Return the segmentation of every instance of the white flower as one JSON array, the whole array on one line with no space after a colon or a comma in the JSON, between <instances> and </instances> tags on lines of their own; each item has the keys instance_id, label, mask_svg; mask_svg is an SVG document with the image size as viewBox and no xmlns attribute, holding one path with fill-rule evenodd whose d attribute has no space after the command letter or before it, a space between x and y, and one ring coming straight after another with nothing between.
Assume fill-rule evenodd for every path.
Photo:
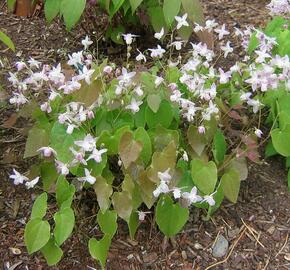
<instances>
[{"instance_id":1,"label":"white flower","mask_svg":"<svg viewBox=\"0 0 290 270\"><path fill-rule=\"evenodd\" d=\"M215 205L215 201L213 197L213 194L209 195L205 195L203 201L203 202L207 202L210 206L214 206Z\"/></svg>"},{"instance_id":2,"label":"white flower","mask_svg":"<svg viewBox=\"0 0 290 270\"><path fill-rule=\"evenodd\" d=\"M138 86L134 88L134 92L139 96L141 97L141 95L142 97L144 93L143 90L142 90L140 85L138 85Z\"/></svg>"},{"instance_id":3,"label":"white flower","mask_svg":"<svg viewBox=\"0 0 290 270\"><path fill-rule=\"evenodd\" d=\"M85 176L83 177L79 177L78 180L83 182L87 182L93 185L96 181L96 178L90 174L90 172L87 168L83 169L85 170Z\"/></svg>"},{"instance_id":4,"label":"white flower","mask_svg":"<svg viewBox=\"0 0 290 270\"><path fill-rule=\"evenodd\" d=\"M162 30L161 28L160 32L156 32L154 35L155 38L159 40L163 37L164 33L164 29L162 26Z\"/></svg>"},{"instance_id":5,"label":"white flower","mask_svg":"<svg viewBox=\"0 0 290 270\"><path fill-rule=\"evenodd\" d=\"M169 167L166 171L162 172L158 172L158 178L162 181L166 182L167 184L172 178L170 174L169 173L170 169Z\"/></svg>"},{"instance_id":6,"label":"white flower","mask_svg":"<svg viewBox=\"0 0 290 270\"><path fill-rule=\"evenodd\" d=\"M175 20L177 21L177 25L176 28L179 29L183 26L189 26L188 22L186 20L188 15L186 12L182 17L178 16L175 16Z\"/></svg>"},{"instance_id":7,"label":"white flower","mask_svg":"<svg viewBox=\"0 0 290 270\"><path fill-rule=\"evenodd\" d=\"M195 33L205 30L203 29L205 28L197 23L195 23L195 25L194 29L193 29Z\"/></svg>"},{"instance_id":8,"label":"white flower","mask_svg":"<svg viewBox=\"0 0 290 270\"><path fill-rule=\"evenodd\" d=\"M166 182L165 181L161 181L159 185L153 192L153 196L157 198L157 196L158 198L160 194L165 193L163 194L170 192L170 190Z\"/></svg>"},{"instance_id":9,"label":"white flower","mask_svg":"<svg viewBox=\"0 0 290 270\"><path fill-rule=\"evenodd\" d=\"M140 101L136 101L135 98L132 98L131 103L124 108L131 110L133 114L134 114L140 110L139 106L140 108L140 105L144 102Z\"/></svg>"},{"instance_id":10,"label":"white flower","mask_svg":"<svg viewBox=\"0 0 290 270\"><path fill-rule=\"evenodd\" d=\"M186 162L190 161L189 160L188 155L186 151L185 150L182 156L182 159Z\"/></svg>"},{"instance_id":11,"label":"white flower","mask_svg":"<svg viewBox=\"0 0 290 270\"><path fill-rule=\"evenodd\" d=\"M198 129L198 133L200 134L204 134L206 130L204 126L199 126Z\"/></svg>"},{"instance_id":12,"label":"white flower","mask_svg":"<svg viewBox=\"0 0 290 270\"><path fill-rule=\"evenodd\" d=\"M175 41L171 43L170 46L174 46L176 50L181 50L182 46L182 43L184 42L180 41Z\"/></svg>"},{"instance_id":13,"label":"white flower","mask_svg":"<svg viewBox=\"0 0 290 270\"><path fill-rule=\"evenodd\" d=\"M229 35L230 33L230 32L226 30L225 25L224 23L221 28L213 30L218 34L218 36L219 40L224 39L222 38L226 35Z\"/></svg>"},{"instance_id":14,"label":"white flower","mask_svg":"<svg viewBox=\"0 0 290 270\"><path fill-rule=\"evenodd\" d=\"M44 157L49 157L53 155L56 156L57 154L57 153L53 148L46 146L48 147L42 147L37 150L38 151L42 153Z\"/></svg>"},{"instance_id":15,"label":"white flower","mask_svg":"<svg viewBox=\"0 0 290 270\"><path fill-rule=\"evenodd\" d=\"M231 42L229 41L228 41L225 46L221 46L221 50L224 51L224 57L227 58L228 54L233 52L233 48L230 46Z\"/></svg>"},{"instance_id":16,"label":"white flower","mask_svg":"<svg viewBox=\"0 0 290 270\"><path fill-rule=\"evenodd\" d=\"M139 53L136 57L136 61L142 61L143 60L146 64L146 60L147 61L145 56L142 52L137 49L137 50Z\"/></svg>"},{"instance_id":17,"label":"white flower","mask_svg":"<svg viewBox=\"0 0 290 270\"><path fill-rule=\"evenodd\" d=\"M34 68L34 67L38 69L39 69L40 65L41 67L41 62L38 61L31 57L30 58L28 61L28 62L30 66L30 68Z\"/></svg>"},{"instance_id":18,"label":"white flower","mask_svg":"<svg viewBox=\"0 0 290 270\"><path fill-rule=\"evenodd\" d=\"M52 89L50 89L50 93L48 98L51 102L52 101L58 96L61 97L61 95L57 92Z\"/></svg>"},{"instance_id":19,"label":"white flower","mask_svg":"<svg viewBox=\"0 0 290 270\"><path fill-rule=\"evenodd\" d=\"M157 49L149 49L149 51L151 51L150 57L151 56L152 58L159 57L157 58L162 58L163 54L166 52L163 48L162 49L160 45L157 45Z\"/></svg>"},{"instance_id":20,"label":"white flower","mask_svg":"<svg viewBox=\"0 0 290 270\"><path fill-rule=\"evenodd\" d=\"M175 199L179 199L181 196L181 189L176 187L174 188L173 188L172 192L173 190L173 195Z\"/></svg>"},{"instance_id":21,"label":"white flower","mask_svg":"<svg viewBox=\"0 0 290 270\"><path fill-rule=\"evenodd\" d=\"M52 109L49 103L48 102L44 102L40 107L41 111L49 113L53 112L52 111Z\"/></svg>"},{"instance_id":22,"label":"white flower","mask_svg":"<svg viewBox=\"0 0 290 270\"><path fill-rule=\"evenodd\" d=\"M218 23L215 22L215 20L207 20L205 24L205 29L209 31L207 32L211 32L214 28L218 26Z\"/></svg>"},{"instance_id":23,"label":"white flower","mask_svg":"<svg viewBox=\"0 0 290 270\"><path fill-rule=\"evenodd\" d=\"M220 72L219 78L220 76L220 82L221 84L225 84L229 82L229 80L231 77L231 72L227 71L229 72L224 72L220 67L219 69L219 74Z\"/></svg>"},{"instance_id":24,"label":"white flower","mask_svg":"<svg viewBox=\"0 0 290 270\"><path fill-rule=\"evenodd\" d=\"M134 35L134 34L129 33L127 34L122 34L123 37L127 45L131 45L135 37L138 37L138 35Z\"/></svg>"},{"instance_id":25,"label":"white flower","mask_svg":"<svg viewBox=\"0 0 290 270\"><path fill-rule=\"evenodd\" d=\"M28 181L29 179L25 176L21 174L17 171L14 168L13 171L14 174L10 175L9 178L13 179L14 186L15 185L23 184L24 181Z\"/></svg>"},{"instance_id":26,"label":"white flower","mask_svg":"<svg viewBox=\"0 0 290 270\"><path fill-rule=\"evenodd\" d=\"M129 86L132 82L133 79L136 74L136 72L135 71L131 72L128 72L126 68L122 67L122 75L120 75L117 79L119 80L120 86Z\"/></svg>"},{"instance_id":27,"label":"white flower","mask_svg":"<svg viewBox=\"0 0 290 270\"><path fill-rule=\"evenodd\" d=\"M164 83L164 79L162 77L156 76L155 81L154 81L156 89L163 81Z\"/></svg>"},{"instance_id":28,"label":"white flower","mask_svg":"<svg viewBox=\"0 0 290 270\"><path fill-rule=\"evenodd\" d=\"M252 94L251 92L248 92L241 94L240 99L241 101L245 101L249 99Z\"/></svg>"},{"instance_id":29,"label":"white flower","mask_svg":"<svg viewBox=\"0 0 290 270\"><path fill-rule=\"evenodd\" d=\"M69 174L69 169L67 164L65 164L62 162L58 160L55 160L57 172L63 175L65 175Z\"/></svg>"},{"instance_id":30,"label":"white flower","mask_svg":"<svg viewBox=\"0 0 290 270\"><path fill-rule=\"evenodd\" d=\"M65 76L64 75L61 71L61 64L59 63L56 68L54 66L53 68L50 72L49 71L48 78L56 84L63 84L65 80Z\"/></svg>"},{"instance_id":31,"label":"white flower","mask_svg":"<svg viewBox=\"0 0 290 270\"><path fill-rule=\"evenodd\" d=\"M250 107L251 105L253 109L253 113L257 113L258 112L260 107L261 107L262 103L258 100L250 99L248 99L247 103Z\"/></svg>"},{"instance_id":32,"label":"white flower","mask_svg":"<svg viewBox=\"0 0 290 270\"><path fill-rule=\"evenodd\" d=\"M18 61L18 63L17 61L15 65L17 69L17 71L21 71L23 69L27 67L25 63L26 62Z\"/></svg>"},{"instance_id":33,"label":"white flower","mask_svg":"<svg viewBox=\"0 0 290 270\"><path fill-rule=\"evenodd\" d=\"M75 66L77 69L78 67L78 65L82 65L83 61L83 51L78 51L80 52L75 52L71 55L68 55L69 59L67 63L68 65Z\"/></svg>"},{"instance_id":34,"label":"white flower","mask_svg":"<svg viewBox=\"0 0 290 270\"><path fill-rule=\"evenodd\" d=\"M144 221L147 213L148 215L150 212L137 211L138 215L139 221Z\"/></svg>"},{"instance_id":35,"label":"white flower","mask_svg":"<svg viewBox=\"0 0 290 270\"><path fill-rule=\"evenodd\" d=\"M68 124L66 131L67 134L72 134L75 128L76 128L78 127L74 124L70 123L71 124Z\"/></svg>"},{"instance_id":36,"label":"white flower","mask_svg":"<svg viewBox=\"0 0 290 270\"><path fill-rule=\"evenodd\" d=\"M267 58L271 58L271 55L264 50L256 50L255 52L258 56L255 61L258 63L264 63Z\"/></svg>"},{"instance_id":37,"label":"white flower","mask_svg":"<svg viewBox=\"0 0 290 270\"><path fill-rule=\"evenodd\" d=\"M105 66L103 70L104 73L109 74L113 71L113 68L110 66Z\"/></svg>"},{"instance_id":38,"label":"white flower","mask_svg":"<svg viewBox=\"0 0 290 270\"><path fill-rule=\"evenodd\" d=\"M255 132L254 132L257 137L260 138L262 137L263 133L260 129L256 128L255 127Z\"/></svg>"},{"instance_id":39,"label":"white flower","mask_svg":"<svg viewBox=\"0 0 290 270\"><path fill-rule=\"evenodd\" d=\"M39 177L36 177L36 178L30 181L27 181L25 184L26 188L28 189L32 188L38 183L39 179Z\"/></svg>"},{"instance_id":40,"label":"white flower","mask_svg":"<svg viewBox=\"0 0 290 270\"><path fill-rule=\"evenodd\" d=\"M190 204L195 203L202 201L202 197L198 195L197 194L197 188L195 187L194 186L190 192L185 192L182 194L182 198L186 199Z\"/></svg>"},{"instance_id":41,"label":"white flower","mask_svg":"<svg viewBox=\"0 0 290 270\"><path fill-rule=\"evenodd\" d=\"M76 77L78 77L78 80L82 80L83 78L85 80L87 84L91 84L91 77L95 71L94 69L87 69L87 68L85 65L82 70L81 72L80 70L80 74Z\"/></svg>"},{"instance_id":42,"label":"white flower","mask_svg":"<svg viewBox=\"0 0 290 270\"><path fill-rule=\"evenodd\" d=\"M13 93L14 96L9 99L10 104L22 105L28 102L28 99L21 93Z\"/></svg>"},{"instance_id":43,"label":"white flower","mask_svg":"<svg viewBox=\"0 0 290 270\"><path fill-rule=\"evenodd\" d=\"M94 147L92 154L88 157L87 161L93 159L97 162L95 163L99 163L102 162L102 154L106 153L107 151L107 149L103 149L99 150L95 148Z\"/></svg>"},{"instance_id":44,"label":"white flower","mask_svg":"<svg viewBox=\"0 0 290 270\"><path fill-rule=\"evenodd\" d=\"M84 50L88 49L88 48L92 43L93 45L93 40L92 42L88 36L86 36L85 39L84 38L81 42L84 47Z\"/></svg>"},{"instance_id":45,"label":"white flower","mask_svg":"<svg viewBox=\"0 0 290 270\"><path fill-rule=\"evenodd\" d=\"M70 151L74 154L74 158L76 158L72 161L72 165L73 163L74 165L78 163L79 162L83 164L83 165L87 165L87 163L85 159L84 160L85 154L83 151L77 151L72 147L70 147Z\"/></svg>"},{"instance_id":46,"label":"white flower","mask_svg":"<svg viewBox=\"0 0 290 270\"><path fill-rule=\"evenodd\" d=\"M97 139L98 138L94 138L91 134L87 134L83 140L79 141L75 141L74 144L80 147L86 152L90 152L94 150L95 148L96 143Z\"/></svg>"}]
</instances>

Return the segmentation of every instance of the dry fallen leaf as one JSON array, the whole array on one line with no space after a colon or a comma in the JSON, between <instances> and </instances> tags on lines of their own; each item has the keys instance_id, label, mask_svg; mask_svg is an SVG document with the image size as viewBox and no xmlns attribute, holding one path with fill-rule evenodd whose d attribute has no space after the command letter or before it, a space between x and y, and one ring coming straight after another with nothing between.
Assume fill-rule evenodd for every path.
<instances>
[{"instance_id":1,"label":"dry fallen leaf","mask_svg":"<svg viewBox=\"0 0 290 270\"><path fill-rule=\"evenodd\" d=\"M290 253L286 253L284 257L284 259L287 259L285 260L290 261Z\"/></svg>"}]
</instances>

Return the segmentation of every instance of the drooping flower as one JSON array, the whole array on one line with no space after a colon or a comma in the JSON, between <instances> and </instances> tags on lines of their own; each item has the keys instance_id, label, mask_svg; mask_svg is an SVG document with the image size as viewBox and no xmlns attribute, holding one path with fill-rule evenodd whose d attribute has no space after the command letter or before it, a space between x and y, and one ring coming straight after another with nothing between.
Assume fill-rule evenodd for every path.
<instances>
[{"instance_id":1,"label":"drooping flower","mask_svg":"<svg viewBox=\"0 0 290 270\"><path fill-rule=\"evenodd\" d=\"M223 27L214 30L218 35L219 40L222 40L225 35L229 35L230 33L230 32L226 30L225 25L224 23L222 26Z\"/></svg>"},{"instance_id":2,"label":"drooping flower","mask_svg":"<svg viewBox=\"0 0 290 270\"><path fill-rule=\"evenodd\" d=\"M141 51L137 49L137 50L139 53L136 57L136 61L144 61L146 64L146 60L147 61L145 56Z\"/></svg>"},{"instance_id":3,"label":"drooping flower","mask_svg":"<svg viewBox=\"0 0 290 270\"><path fill-rule=\"evenodd\" d=\"M206 195L202 198L204 198L203 201L208 203L210 206L214 206L215 205L215 201L213 197L213 194L209 195Z\"/></svg>"},{"instance_id":4,"label":"drooping flower","mask_svg":"<svg viewBox=\"0 0 290 270\"><path fill-rule=\"evenodd\" d=\"M153 58L162 58L164 53L167 52L159 45L158 44L156 49L149 49L149 51L151 51L150 57L151 56Z\"/></svg>"},{"instance_id":5,"label":"drooping flower","mask_svg":"<svg viewBox=\"0 0 290 270\"><path fill-rule=\"evenodd\" d=\"M131 103L124 108L131 110L133 114L134 114L140 110L139 106L140 107L142 105L143 101L136 101L136 99L134 98L132 98Z\"/></svg>"},{"instance_id":6,"label":"drooping flower","mask_svg":"<svg viewBox=\"0 0 290 270\"><path fill-rule=\"evenodd\" d=\"M68 164L64 164L64 163L58 160L55 160L57 172L63 175L65 175L69 174L69 171Z\"/></svg>"},{"instance_id":7,"label":"drooping flower","mask_svg":"<svg viewBox=\"0 0 290 270\"><path fill-rule=\"evenodd\" d=\"M228 41L225 46L221 46L221 49L224 53L224 57L227 58L228 54L233 52L233 48L229 45L232 43L229 41Z\"/></svg>"},{"instance_id":8,"label":"drooping flower","mask_svg":"<svg viewBox=\"0 0 290 270\"><path fill-rule=\"evenodd\" d=\"M155 38L159 40L163 37L164 33L164 29L162 26L162 30L161 28L160 32L156 32L154 35Z\"/></svg>"},{"instance_id":9,"label":"drooping flower","mask_svg":"<svg viewBox=\"0 0 290 270\"><path fill-rule=\"evenodd\" d=\"M131 45L134 39L135 38L139 36L134 34L129 33L127 34L122 34L123 38L124 38L125 42L127 45Z\"/></svg>"},{"instance_id":10,"label":"drooping flower","mask_svg":"<svg viewBox=\"0 0 290 270\"><path fill-rule=\"evenodd\" d=\"M42 147L37 150L37 151L41 152L44 157L51 157L52 155L56 156L57 154L57 152L52 148L48 146L46 147Z\"/></svg>"},{"instance_id":11,"label":"drooping flower","mask_svg":"<svg viewBox=\"0 0 290 270\"><path fill-rule=\"evenodd\" d=\"M260 129L257 128L256 127L254 132L257 137L260 138L262 137L263 133Z\"/></svg>"},{"instance_id":12,"label":"drooping flower","mask_svg":"<svg viewBox=\"0 0 290 270\"><path fill-rule=\"evenodd\" d=\"M87 134L83 140L75 141L74 144L82 148L85 152L90 152L94 150L92 149L95 149L97 138L94 138L91 134Z\"/></svg>"},{"instance_id":13,"label":"drooping flower","mask_svg":"<svg viewBox=\"0 0 290 270\"><path fill-rule=\"evenodd\" d=\"M96 178L95 177L91 175L90 171L87 168L83 169L85 170L85 176L83 177L79 177L78 180L83 182L87 182L93 185L96 181Z\"/></svg>"},{"instance_id":14,"label":"drooping flower","mask_svg":"<svg viewBox=\"0 0 290 270\"><path fill-rule=\"evenodd\" d=\"M29 189L33 188L39 181L39 178L41 177L36 177L36 178L30 181L27 181L25 184L26 188Z\"/></svg>"},{"instance_id":15,"label":"drooping flower","mask_svg":"<svg viewBox=\"0 0 290 270\"><path fill-rule=\"evenodd\" d=\"M172 178L170 174L169 173L170 169L169 167L166 171L162 172L158 172L158 178L162 181L166 182L166 183L170 182L170 181Z\"/></svg>"},{"instance_id":16,"label":"drooping flower","mask_svg":"<svg viewBox=\"0 0 290 270\"><path fill-rule=\"evenodd\" d=\"M202 197L197 194L197 188L195 187L193 187L190 192L186 192L182 193L182 198L186 199L189 203L189 204L196 203L202 201Z\"/></svg>"}]
</instances>

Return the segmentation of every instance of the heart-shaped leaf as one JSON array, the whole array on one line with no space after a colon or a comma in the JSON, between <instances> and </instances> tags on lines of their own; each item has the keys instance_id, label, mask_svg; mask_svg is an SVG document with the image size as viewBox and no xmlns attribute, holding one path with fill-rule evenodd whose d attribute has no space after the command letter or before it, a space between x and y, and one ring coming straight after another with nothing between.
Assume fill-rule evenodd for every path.
<instances>
[{"instance_id":1,"label":"heart-shaped leaf","mask_svg":"<svg viewBox=\"0 0 290 270\"><path fill-rule=\"evenodd\" d=\"M31 220L26 224L24 235L24 240L29 254L31 254L39 250L46 245L50 238L50 227L49 223L38 218Z\"/></svg>"},{"instance_id":2,"label":"heart-shaped leaf","mask_svg":"<svg viewBox=\"0 0 290 270\"><path fill-rule=\"evenodd\" d=\"M189 214L189 210L186 208L182 208L179 203L174 203L170 197L168 196L164 196L159 199L156 210L156 221L160 229L167 237L171 237L178 233L182 228L184 226L188 219Z\"/></svg>"},{"instance_id":3,"label":"heart-shaped leaf","mask_svg":"<svg viewBox=\"0 0 290 270\"><path fill-rule=\"evenodd\" d=\"M120 141L119 146L119 152L120 156L125 168L128 168L131 164L132 163L136 161L140 155L143 146L142 142L133 140L133 133L128 131L123 134Z\"/></svg>"},{"instance_id":4,"label":"heart-shaped leaf","mask_svg":"<svg viewBox=\"0 0 290 270\"><path fill-rule=\"evenodd\" d=\"M43 192L45 193L43 193L37 197L33 205L31 216L31 219L33 219L37 218L41 219L45 216L47 209L47 193Z\"/></svg>"},{"instance_id":5,"label":"heart-shaped leaf","mask_svg":"<svg viewBox=\"0 0 290 270\"><path fill-rule=\"evenodd\" d=\"M195 151L198 156L200 156L204 150L207 142L206 137L204 134L200 134L198 131L198 128L192 125L190 125L189 130L188 128L187 135L188 141L193 150Z\"/></svg>"},{"instance_id":6,"label":"heart-shaped leaf","mask_svg":"<svg viewBox=\"0 0 290 270\"><path fill-rule=\"evenodd\" d=\"M110 200L110 196L112 195L113 191L112 186L109 184L107 182L105 178L101 176L97 176L99 177L96 177L96 181L94 185L94 189L97 196L97 200L100 208L102 212L104 212L109 208L111 203Z\"/></svg>"},{"instance_id":7,"label":"heart-shaped leaf","mask_svg":"<svg viewBox=\"0 0 290 270\"><path fill-rule=\"evenodd\" d=\"M211 161L207 163L203 161L198 159L194 159L191 163L191 172L194 184L197 186L200 191L206 194L210 194L211 193L215 190L215 186L217 181L217 168L214 162L212 161Z\"/></svg>"},{"instance_id":8,"label":"heart-shaped leaf","mask_svg":"<svg viewBox=\"0 0 290 270\"><path fill-rule=\"evenodd\" d=\"M116 211L112 211L108 210L107 211L103 213L100 210L98 213L97 217L97 221L100 227L102 232L105 234L108 234L112 239L115 234L117 230L117 215Z\"/></svg>"},{"instance_id":9,"label":"heart-shaped leaf","mask_svg":"<svg viewBox=\"0 0 290 270\"><path fill-rule=\"evenodd\" d=\"M60 246L71 234L73 230L75 222L75 220L74 211L70 208L66 208L62 209L54 215L55 225L54 231L54 235L56 243Z\"/></svg>"},{"instance_id":10,"label":"heart-shaped leaf","mask_svg":"<svg viewBox=\"0 0 290 270\"><path fill-rule=\"evenodd\" d=\"M289 156L290 156L290 145L289 140L290 142L290 124L287 124L284 130L276 129L274 129L271 133L271 134L273 145L276 151L280 154L286 157Z\"/></svg>"},{"instance_id":11,"label":"heart-shaped leaf","mask_svg":"<svg viewBox=\"0 0 290 270\"><path fill-rule=\"evenodd\" d=\"M89 241L89 251L92 257L100 262L102 269L104 269L106 262L107 257L109 248L111 244L111 238L110 236L105 234L101 240L99 240L99 241L94 238L91 238Z\"/></svg>"},{"instance_id":12,"label":"heart-shaped leaf","mask_svg":"<svg viewBox=\"0 0 290 270\"><path fill-rule=\"evenodd\" d=\"M126 221L128 222L130 218L133 208L132 198L130 193L126 191L122 191L124 192L115 192L112 197L112 200L114 208L116 211L119 217L120 217Z\"/></svg>"},{"instance_id":13,"label":"heart-shaped leaf","mask_svg":"<svg viewBox=\"0 0 290 270\"><path fill-rule=\"evenodd\" d=\"M224 194L227 199L234 203L238 202L237 201L240 188L240 177L239 173L235 170L233 169L231 169L223 175L221 179L221 185Z\"/></svg>"},{"instance_id":14,"label":"heart-shaped leaf","mask_svg":"<svg viewBox=\"0 0 290 270\"><path fill-rule=\"evenodd\" d=\"M155 94L152 94L148 95L147 99L147 103L148 105L155 114L158 110L161 102L161 98L160 95Z\"/></svg>"},{"instance_id":15,"label":"heart-shaped leaf","mask_svg":"<svg viewBox=\"0 0 290 270\"><path fill-rule=\"evenodd\" d=\"M56 244L54 239L52 237L42 249L41 247L41 252L45 258L49 266L52 266L56 264L60 261L62 256L63 256L63 252L61 248Z\"/></svg>"}]
</instances>

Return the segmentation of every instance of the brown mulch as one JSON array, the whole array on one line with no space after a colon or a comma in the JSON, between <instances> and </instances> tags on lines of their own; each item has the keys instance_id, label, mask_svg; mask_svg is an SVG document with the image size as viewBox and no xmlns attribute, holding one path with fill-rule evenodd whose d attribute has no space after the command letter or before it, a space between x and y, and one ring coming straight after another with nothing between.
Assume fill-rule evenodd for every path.
<instances>
[{"instance_id":1,"label":"brown mulch","mask_svg":"<svg viewBox=\"0 0 290 270\"><path fill-rule=\"evenodd\" d=\"M166 250L163 250L163 237L154 224L150 216L141 224L134 241L129 240L127 226L120 221L118 232L114 239L108 258L108 269L224 269L263 270L290 269L290 196L286 184L286 171L283 159L274 158L260 165L251 164L248 179L243 181L238 203L234 206L226 201L209 222L202 221L203 210L192 209L191 217L184 229L174 240L168 243ZM0 264L2 268L9 262L11 266L19 264L15 269L48 269L44 259L39 253L29 256L23 243L23 235L25 223L29 218L33 200L39 190L29 191L11 184L8 177L13 167L22 172L26 172L33 161L26 162L22 160L27 129L27 123L20 119L15 122L13 118L13 111L3 105L0 94L0 106L1 124L6 123L6 127L0 126ZM0 3L0 29L4 29L13 39L17 47L18 57L0 47L0 56L8 58L7 64L15 60L32 56L41 61L53 63L67 53L77 49L85 31L81 26L69 34L60 23L54 23L49 26L45 24L42 14L29 19L18 18L1 10L4 6ZM58 265L49 269L91 269L87 266L99 269L98 263L93 260L88 253L87 244L88 238L100 235L95 223L94 200L90 194L79 195L75 207L78 217L73 236L63 245L64 257ZM268 17L265 7L266 1L205 0L206 15L228 25L230 29L251 24L257 27L264 25ZM230 246L226 258L217 259L212 256L212 245L220 233L229 241ZM11 248L18 248L22 254L14 255ZM224 259L223 263L217 263ZM215 264L212 268L207 268Z\"/></svg>"}]
</instances>

